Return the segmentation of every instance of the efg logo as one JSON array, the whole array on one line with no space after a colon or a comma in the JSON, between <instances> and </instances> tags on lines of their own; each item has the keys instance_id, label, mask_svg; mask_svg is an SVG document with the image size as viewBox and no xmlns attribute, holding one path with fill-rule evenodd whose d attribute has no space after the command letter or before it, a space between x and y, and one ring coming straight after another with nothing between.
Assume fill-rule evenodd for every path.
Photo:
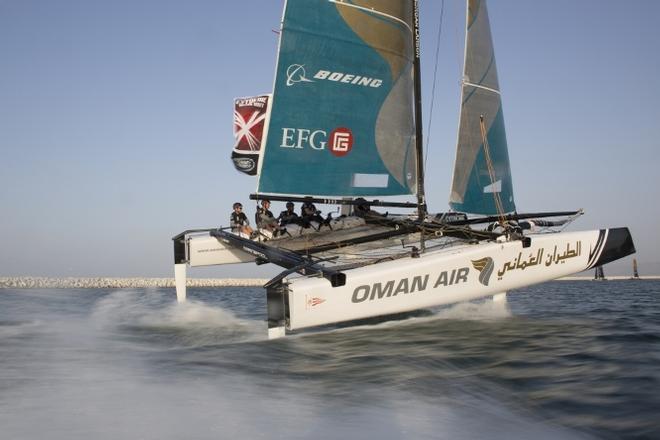
<instances>
[{"instance_id":1,"label":"efg logo","mask_svg":"<svg viewBox=\"0 0 660 440\"><path fill-rule=\"evenodd\" d=\"M351 151L353 144L353 137L352 133L350 129L343 127L339 127L341 128L337 128L330 133L329 143L330 151L334 156L338 157L342 157L346 155Z\"/></svg>"},{"instance_id":2,"label":"efg logo","mask_svg":"<svg viewBox=\"0 0 660 440\"><path fill-rule=\"evenodd\" d=\"M292 128L284 127L282 130L282 140L279 148L298 149L310 149L319 151L327 149L336 157L343 157L350 153L354 144L354 137L352 132L349 128L343 127L338 127L331 131L329 135L327 131L318 129L316 130L310 129Z\"/></svg>"}]
</instances>

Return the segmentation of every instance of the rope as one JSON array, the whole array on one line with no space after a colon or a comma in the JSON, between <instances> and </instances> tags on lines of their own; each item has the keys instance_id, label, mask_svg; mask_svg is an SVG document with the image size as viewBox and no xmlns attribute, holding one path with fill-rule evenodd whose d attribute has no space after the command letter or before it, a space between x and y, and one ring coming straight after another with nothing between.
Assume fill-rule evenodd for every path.
<instances>
[{"instance_id":1,"label":"rope","mask_svg":"<svg viewBox=\"0 0 660 440\"><path fill-rule=\"evenodd\" d=\"M426 143L424 163L424 173L426 176L427 163L428 159L431 128L432 123L436 88L437 80L438 66L440 43L442 32L442 27L445 5L445 0L442 0L440 16L440 21L438 29L437 41L436 43L435 62L431 99L429 114L429 119L427 127Z\"/></svg>"},{"instance_id":2,"label":"rope","mask_svg":"<svg viewBox=\"0 0 660 440\"><path fill-rule=\"evenodd\" d=\"M495 203L499 218L499 222L502 227L506 229L506 222L505 215L499 193L494 186L496 182L496 177L493 165L491 160L488 141L485 127L484 116L480 115L480 127L485 157L489 175L493 189L493 194Z\"/></svg>"}]
</instances>

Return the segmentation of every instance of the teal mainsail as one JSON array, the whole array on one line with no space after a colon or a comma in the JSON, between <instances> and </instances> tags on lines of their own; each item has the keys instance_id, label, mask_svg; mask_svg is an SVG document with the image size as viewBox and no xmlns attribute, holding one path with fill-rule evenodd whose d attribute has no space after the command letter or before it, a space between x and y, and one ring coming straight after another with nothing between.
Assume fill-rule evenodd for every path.
<instances>
[{"instance_id":1,"label":"teal mainsail","mask_svg":"<svg viewBox=\"0 0 660 440\"><path fill-rule=\"evenodd\" d=\"M374 196L415 194L417 185L413 83L414 36L413 31L413 0L287 0L284 14L270 122L259 174L258 192L270 194L333 196Z\"/></svg>"},{"instance_id":2,"label":"teal mainsail","mask_svg":"<svg viewBox=\"0 0 660 440\"><path fill-rule=\"evenodd\" d=\"M491 215L514 212L515 206L503 114L488 14L485 0L468 0L465 58L461 109L457 149L452 188L450 195L450 206L455 210L468 213ZM484 143L487 147L489 155L485 152Z\"/></svg>"}]
</instances>

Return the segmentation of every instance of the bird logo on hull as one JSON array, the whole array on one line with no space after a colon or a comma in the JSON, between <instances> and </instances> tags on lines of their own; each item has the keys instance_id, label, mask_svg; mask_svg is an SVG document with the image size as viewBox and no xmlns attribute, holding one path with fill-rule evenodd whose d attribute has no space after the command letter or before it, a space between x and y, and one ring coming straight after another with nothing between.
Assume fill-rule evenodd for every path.
<instances>
[{"instance_id":1,"label":"bird logo on hull","mask_svg":"<svg viewBox=\"0 0 660 440\"><path fill-rule=\"evenodd\" d=\"M492 258L488 257L485 257L478 260L471 260L473 267L480 272L479 278L479 282L484 286L488 286L490 278L493 272L494 268L494 262Z\"/></svg>"}]
</instances>

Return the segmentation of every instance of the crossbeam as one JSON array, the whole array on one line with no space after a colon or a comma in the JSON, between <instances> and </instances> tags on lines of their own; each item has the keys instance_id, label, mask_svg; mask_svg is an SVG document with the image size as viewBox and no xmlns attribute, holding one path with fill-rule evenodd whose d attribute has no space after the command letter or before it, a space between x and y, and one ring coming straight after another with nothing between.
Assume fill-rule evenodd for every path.
<instances>
[{"instance_id":1,"label":"crossbeam","mask_svg":"<svg viewBox=\"0 0 660 440\"><path fill-rule=\"evenodd\" d=\"M342 272L331 268L323 267L319 262L285 249L275 248L259 242L254 241L220 229L216 229L209 232L210 235L227 244L233 247L239 248L248 253L266 261L271 262L287 269L294 269L303 275L313 275L318 274L329 280L333 287L343 286L346 281L346 275Z\"/></svg>"}]
</instances>

